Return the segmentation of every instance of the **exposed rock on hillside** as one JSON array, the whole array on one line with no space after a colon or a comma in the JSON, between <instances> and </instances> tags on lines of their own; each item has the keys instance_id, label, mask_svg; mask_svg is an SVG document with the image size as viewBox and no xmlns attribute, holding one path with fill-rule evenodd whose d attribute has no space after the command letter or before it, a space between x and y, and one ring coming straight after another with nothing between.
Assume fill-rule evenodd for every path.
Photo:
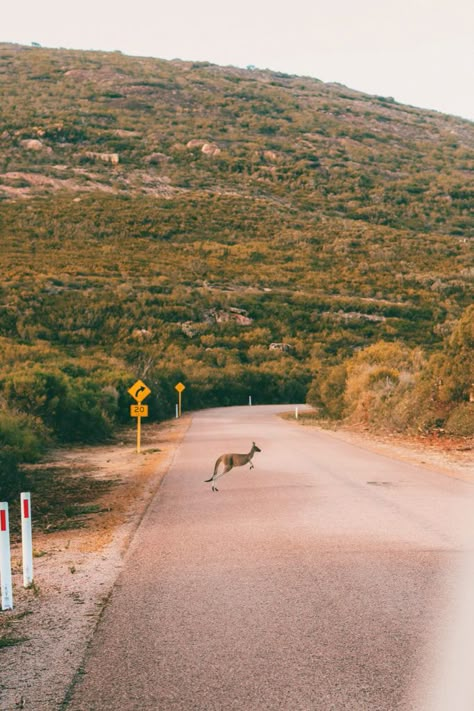
<instances>
[{"instance_id":1,"label":"exposed rock on hillside","mask_svg":"<svg viewBox=\"0 0 474 711\"><path fill-rule=\"evenodd\" d=\"M217 155L222 151L215 143L210 143L206 141L199 139L191 139L186 145L186 147L191 149L196 148L201 148L201 152L206 155L212 156Z\"/></svg>"},{"instance_id":2,"label":"exposed rock on hillside","mask_svg":"<svg viewBox=\"0 0 474 711\"><path fill-rule=\"evenodd\" d=\"M232 307L227 310L220 310L214 309L207 312L205 316L207 320L211 322L213 321L217 323L226 323L232 321L242 326L252 325L253 319L248 316L245 310Z\"/></svg>"},{"instance_id":3,"label":"exposed rock on hillside","mask_svg":"<svg viewBox=\"0 0 474 711\"><path fill-rule=\"evenodd\" d=\"M119 162L119 155L116 153L105 153L89 152L84 153L87 157L107 163L109 163L117 165Z\"/></svg>"},{"instance_id":4,"label":"exposed rock on hillside","mask_svg":"<svg viewBox=\"0 0 474 711\"><path fill-rule=\"evenodd\" d=\"M288 353L292 351L294 347L289 344L285 343L278 343L274 342L269 345L269 350L278 350L282 352Z\"/></svg>"},{"instance_id":5,"label":"exposed rock on hillside","mask_svg":"<svg viewBox=\"0 0 474 711\"><path fill-rule=\"evenodd\" d=\"M21 143L22 147L28 150L37 151L41 151L45 147L41 141L37 139L26 139L21 141Z\"/></svg>"}]
</instances>

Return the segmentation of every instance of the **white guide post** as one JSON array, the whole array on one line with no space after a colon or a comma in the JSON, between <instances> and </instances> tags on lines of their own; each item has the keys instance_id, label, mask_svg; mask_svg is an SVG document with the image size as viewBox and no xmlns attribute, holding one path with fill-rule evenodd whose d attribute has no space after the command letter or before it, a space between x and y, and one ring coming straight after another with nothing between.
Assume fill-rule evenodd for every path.
<instances>
[{"instance_id":1,"label":"white guide post","mask_svg":"<svg viewBox=\"0 0 474 711\"><path fill-rule=\"evenodd\" d=\"M22 534L23 571L23 584L26 588L33 583L33 556L32 533L31 506L31 497L30 493L23 492L21 495L21 512Z\"/></svg>"},{"instance_id":2,"label":"white guide post","mask_svg":"<svg viewBox=\"0 0 474 711\"><path fill-rule=\"evenodd\" d=\"M249 406L252 406L252 396L249 396Z\"/></svg>"},{"instance_id":3,"label":"white guide post","mask_svg":"<svg viewBox=\"0 0 474 711\"><path fill-rule=\"evenodd\" d=\"M6 610L13 609L13 601L12 580L11 567L10 544L8 502L0 502L0 572L1 598L2 610Z\"/></svg>"},{"instance_id":4,"label":"white guide post","mask_svg":"<svg viewBox=\"0 0 474 711\"><path fill-rule=\"evenodd\" d=\"M298 419L298 407L296 407L295 410L295 419Z\"/></svg>"}]
</instances>

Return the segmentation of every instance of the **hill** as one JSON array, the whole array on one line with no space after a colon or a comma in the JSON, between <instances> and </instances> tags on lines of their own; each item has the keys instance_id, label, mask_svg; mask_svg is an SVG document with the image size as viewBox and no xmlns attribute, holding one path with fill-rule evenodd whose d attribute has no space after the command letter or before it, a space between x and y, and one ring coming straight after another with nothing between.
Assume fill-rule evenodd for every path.
<instances>
[{"instance_id":1,"label":"hill","mask_svg":"<svg viewBox=\"0 0 474 711\"><path fill-rule=\"evenodd\" d=\"M8 452L19 452L11 432L37 432L29 447L36 452L49 434L64 441L106 438L117 421L128 421L128 386L132 378L144 377L154 392L149 404L152 419L174 413L174 383L186 383L185 407L233 403L302 400L314 378L380 341L422 351L424 359L439 353L473 298L473 225L472 214L474 135L472 122L399 104L389 97L371 96L340 85L275 72L125 56L120 53L84 52L0 44L1 102L0 175L2 274L0 289L1 385L3 401L0 430Z\"/></svg>"},{"instance_id":2,"label":"hill","mask_svg":"<svg viewBox=\"0 0 474 711\"><path fill-rule=\"evenodd\" d=\"M467 212L471 207L472 187L467 184L472 163L473 133L471 122L398 104L393 99L365 95L342 86L323 83L315 79L199 63L125 57L119 53L78 52L0 45L0 59L5 97L2 103L2 193L8 197L49 193L56 190L95 191L137 196L176 197L191 190L266 200L289 207L393 227L463 236L472 229Z\"/></svg>"}]
</instances>

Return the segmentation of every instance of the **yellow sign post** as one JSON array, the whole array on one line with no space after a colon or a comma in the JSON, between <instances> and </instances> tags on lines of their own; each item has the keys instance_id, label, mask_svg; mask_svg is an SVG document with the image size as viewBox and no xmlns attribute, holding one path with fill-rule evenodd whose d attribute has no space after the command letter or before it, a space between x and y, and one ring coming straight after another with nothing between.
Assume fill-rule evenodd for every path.
<instances>
[{"instance_id":1,"label":"yellow sign post","mask_svg":"<svg viewBox=\"0 0 474 711\"><path fill-rule=\"evenodd\" d=\"M140 453L141 439L141 417L148 417L148 406L140 404L152 391L139 379L128 391L138 404L130 406L130 415L137 418L137 453Z\"/></svg>"},{"instance_id":2,"label":"yellow sign post","mask_svg":"<svg viewBox=\"0 0 474 711\"><path fill-rule=\"evenodd\" d=\"M181 415L181 396L183 391L185 390L185 387L180 381L175 387L178 393L178 417L182 416Z\"/></svg>"}]
</instances>

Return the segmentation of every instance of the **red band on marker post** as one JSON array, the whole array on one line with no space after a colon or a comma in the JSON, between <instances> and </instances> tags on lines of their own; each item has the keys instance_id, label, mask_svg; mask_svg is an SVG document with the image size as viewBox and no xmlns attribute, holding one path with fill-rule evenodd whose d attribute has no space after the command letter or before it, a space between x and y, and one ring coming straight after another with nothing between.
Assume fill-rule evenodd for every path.
<instances>
[{"instance_id":1,"label":"red band on marker post","mask_svg":"<svg viewBox=\"0 0 474 711\"><path fill-rule=\"evenodd\" d=\"M32 536L31 503L29 492L22 492L21 494L22 534L23 571L23 577L24 587L28 587L33 581L33 559Z\"/></svg>"},{"instance_id":2,"label":"red band on marker post","mask_svg":"<svg viewBox=\"0 0 474 711\"><path fill-rule=\"evenodd\" d=\"M6 531L6 514L5 510L0 510L0 531Z\"/></svg>"}]
</instances>

